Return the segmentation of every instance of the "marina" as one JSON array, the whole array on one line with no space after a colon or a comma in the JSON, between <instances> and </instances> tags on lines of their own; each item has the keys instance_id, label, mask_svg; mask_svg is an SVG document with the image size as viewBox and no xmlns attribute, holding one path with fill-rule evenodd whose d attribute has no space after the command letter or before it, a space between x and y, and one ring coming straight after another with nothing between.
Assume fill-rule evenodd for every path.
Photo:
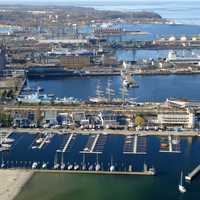
<instances>
[{"instance_id":1,"label":"marina","mask_svg":"<svg viewBox=\"0 0 200 200\"><path fill-rule=\"evenodd\" d=\"M130 136L126 136L123 149L125 150L123 150L124 152L122 153L127 154L146 154L146 149L147 141L145 136L141 136L135 135L134 136L128 135Z\"/></svg>"},{"instance_id":2,"label":"marina","mask_svg":"<svg viewBox=\"0 0 200 200\"><path fill-rule=\"evenodd\" d=\"M11 139L15 138L14 147L8 152L1 152L1 168L24 168L38 170L47 170L59 172L63 170L70 171L70 173L96 173L105 174L110 173L109 171L113 172L112 175L122 174L123 175L152 175L152 169L156 170L156 174L161 172L163 170L167 170L166 168L160 169L155 161L156 157L159 156L159 139L154 136L143 137L139 136L135 139L136 136L110 135L100 134L92 136L93 135L77 135L77 137L73 134L63 134L63 135L52 133L51 136L50 142L45 144L42 148L30 148L33 143L40 140L41 136L38 137L38 134L33 134L13 133L8 137ZM171 154L165 156L169 158L181 160L182 154L185 150L182 147L186 148L185 143L185 139L180 140L182 148L181 152L175 158L172 150ZM82 151L90 140L92 140L87 151ZM43 136L41 141L47 141L49 137L49 133L45 136ZM131 141L131 147L126 144L130 144L125 141ZM99 165L98 170L94 165ZM22 150L24 154L19 154ZM136 143L137 148L133 147ZM70 141L74 140L72 145ZM154 145L152 150L152 141ZM69 143L71 147L69 151ZM146 157L147 152L149 158ZM111 165L114 168L111 170ZM117 142L119 145L115 146ZM150 166L156 167L154 169Z\"/></svg>"},{"instance_id":3,"label":"marina","mask_svg":"<svg viewBox=\"0 0 200 200\"><path fill-rule=\"evenodd\" d=\"M96 135L90 135L88 139L87 143L84 148L83 151L79 152L82 153L90 153L101 154L103 153L105 142L106 144L107 135L102 134L98 134Z\"/></svg>"},{"instance_id":4,"label":"marina","mask_svg":"<svg viewBox=\"0 0 200 200\"><path fill-rule=\"evenodd\" d=\"M62 152L62 153L66 152L70 150L69 147L72 146L72 142L75 140L76 136L75 134L68 134L64 135L64 140L63 138L64 141L62 146L59 147L61 148L56 151L58 152ZM63 149L62 147L63 145Z\"/></svg>"},{"instance_id":5,"label":"marina","mask_svg":"<svg viewBox=\"0 0 200 200\"><path fill-rule=\"evenodd\" d=\"M176 136L169 135L168 137L161 137L160 144L160 152L165 153L169 152L174 153L181 153L180 150L180 138Z\"/></svg>"}]
</instances>

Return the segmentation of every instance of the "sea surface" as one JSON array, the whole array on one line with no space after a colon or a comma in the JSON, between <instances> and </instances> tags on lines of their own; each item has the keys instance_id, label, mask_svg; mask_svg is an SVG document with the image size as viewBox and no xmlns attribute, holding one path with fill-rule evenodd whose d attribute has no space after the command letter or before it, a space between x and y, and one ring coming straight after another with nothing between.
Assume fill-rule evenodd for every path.
<instances>
[{"instance_id":1,"label":"sea surface","mask_svg":"<svg viewBox=\"0 0 200 200\"><path fill-rule=\"evenodd\" d=\"M164 153L160 152L160 138L155 136L150 136L146 138L146 144L144 149L147 154L123 154L124 140L124 135L117 135L108 135L102 151L98 158L99 162L103 170L108 170L111 162L111 156L113 160L116 170L128 170L128 166L132 165L134 170L139 171L143 169L144 162L149 166L154 166L158 175L154 177L130 176L110 176L88 175L76 175L41 173L36 173L23 189L16 200L63 200L67 199L72 200L100 199L104 200L115 199L119 200L124 199L145 200L161 198L165 200L171 199L176 200L176 199L193 200L197 199L200 195L199 187L200 183L200 176L198 176L190 183L183 182L188 191L184 195L179 193L177 187L179 183L181 170L186 175L200 163L199 149L200 149L200 137L190 138L192 137L177 138L180 145L180 153ZM31 149L37 136L31 134L13 133L10 137L15 139L15 143L10 152L3 155L7 167L17 167L30 168L33 162L40 162L39 166L40 168L43 162L48 162L48 168L52 168L55 156L56 149L63 145L64 139L63 135L56 135L52 138L50 143L46 144L42 149ZM77 135L73 143L71 143L66 153L64 153L64 161L67 165L75 163L81 165L83 158L83 154L79 152L82 151L90 136L88 135ZM85 162L87 167L96 163L96 154L85 154ZM58 153L58 163L62 158ZM3 154L0 153L0 160Z\"/></svg>"},{"instance_id":2,"label":"sea surface","mask_svg":"<svg viewBox=\"0 0 200 200\"><path fill-rule=\"evenodd\" d=\"M73 1L69 0L68 2L63 2L63 4L68 5L72 5L89 7L93 7L100 10L113 10L126 11L124 12L131 11L151 11L155 12L159 14L164 18L170 19L171 20L177 23L188 24L200 24L200 14L199 16L200 2L197 0L193 0L189 1L185 0L174 0L176 1L168 0L140 0L142 1L137 0L131 1L133 0L127 0L121 1L117 0L109 1L102 0L96 1L91 1L81 0Z\"/></svg>"}]
</instances>

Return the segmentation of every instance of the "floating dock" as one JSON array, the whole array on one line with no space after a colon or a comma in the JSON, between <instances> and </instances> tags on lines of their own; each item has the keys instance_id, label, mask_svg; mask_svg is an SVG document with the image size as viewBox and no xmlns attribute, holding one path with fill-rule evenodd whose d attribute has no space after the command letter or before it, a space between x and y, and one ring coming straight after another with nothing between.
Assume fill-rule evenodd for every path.
<instances>
[{"instance_id":1,"label":"floating dock","mask_svg":"<svg viewBox=\"0 0 200 200\"><path fill-rule=\"evenodd\" d=\"M165 153L181 153L180 146L180 140L179 138L175 136L170 135L167 137L162 137L160 141L160 151L158 152Z\"/></svg>"},{"instance_id":2,"label":"floating dock","mask_svg":"<svg viewBox=\"0 0 200 200\"><path fill-rule=\"evenodd\" d=\"M185 177L186 180L188 181L192 181L192 179L200 173L200 163L195 169L186 176Z\"/></svg>"},{"instance_id":3,"label":"floating dock","mask_svg":"<svg viewBox=\"0 0 200 200\"><path fill-rule=\"evenodd\" d=\"M47 134L45 138L43 140L38 147L38 149L42 149L45 145L46 144L50 143L51 138L54 136L54 134L53 136L50 132L50 134Z\"/></svg>"},{"instance_id":4,"label":"floating dock","mask_svg":"<svg viewBox=\"0 0 200 200\"><path fill-rule=\"evenodd\" d=\"M123 153L126 154L146 154L146 152L147 138L145 136L131 135L128 136L127 137L126 135L123 149Z\"/></svg>"},{"instance_id":5,"label":"floating dock","mask_svg":"<svg viewBox=\"0 0 200 200\"><path fill-rule=\"evenodd\" d=\"M61 149L63 150L57 150L57 152L63 152L63 153L67 151L69 147L71 142L75 136L74 134L72 134L64 136L67 138L64 138L64 141L66 141L64 144L63 148Z\"/></svg>"},{"instance_id":6,"label":"floating dock","mask_svg":"<svg viewBox=\"0 0 200 200\"><path fill-rule=\"evenodd\" d=\"M107 136L107 135L98 134L96 135L90 135L88 141L83 150L84 151L80 151L80 153L95 153L102 154L103 152L104 146L106 142Z\"/></svg>"}]
</instances>

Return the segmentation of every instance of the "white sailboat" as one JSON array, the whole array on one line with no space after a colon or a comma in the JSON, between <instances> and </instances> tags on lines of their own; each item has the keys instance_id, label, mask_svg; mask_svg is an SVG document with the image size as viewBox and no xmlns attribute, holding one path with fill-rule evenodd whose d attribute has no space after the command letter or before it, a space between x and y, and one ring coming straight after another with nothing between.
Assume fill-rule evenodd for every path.
<instances>
[{"instance_id":1,"label":"white sailboat","mask_svg":"<svg viewBox=\"0 0 200 200\"><path fill-rule=\"evenodd\" d=\"M54 160L54 164L53 168L56 169L60 168L59 167L58 159L57 156L57 152L56 152Z\"/></svg>"},{"instance_id":2,"label":"white sailboat","mask_svg":"<svg viewBox=\"0 0 200 200\"><path fill-rule=\"evenodd\" d=\"M178 188L181 193L185 193L186 191L186 189L183 185L183 172L181 172L181 176L180 183L178 187Z\"/></svg>"},{"instance_id":3,"label":"white sailboat","mask_svg":"<svg viewBox=\"0 0 200 200\"><path fill-rule=\"evenodd\" d=\"M98 160L98 153L96 154L97 158L96 156L96 162L95 171L100 171L101 167Z\"/></svg>"},{"instance_id":4,"label":"white sailboat","mask_svg":"<svg viewBox=\"0 0 200 200\"><path fill-rule=\"evenodd\" d=\"M82 170L86 170L85 158L85 154L83 154L82 169Z\"/></svg>"},{"instance_id":5,"label":"white sailboat","mask_svg":"<svg viewBox=\"0 0 200 200\"><path fill-rule=\"evenodd\" d=\"M113 157L111 157L111 161L110 172L111 172L115 171L115 167L113 163Z\"/></svg>"},{"instance_id":6,"label":"white sailboat","mask_svg":"<svg viewBox=\"0 0 200 200\"><path fill-rule=\"evenodd\" d=\"M62 152L61 163L61 167L60 165L62 171L63 170L65 169L64 156L64 152Z\"/></svg>"}]
</instances>

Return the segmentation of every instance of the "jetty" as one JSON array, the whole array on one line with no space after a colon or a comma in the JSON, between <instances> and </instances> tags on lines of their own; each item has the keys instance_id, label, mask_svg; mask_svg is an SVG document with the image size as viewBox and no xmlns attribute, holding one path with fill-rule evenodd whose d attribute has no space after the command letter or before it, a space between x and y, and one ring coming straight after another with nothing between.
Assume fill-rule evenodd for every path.
<instances>
[{"instance_id":1,"label":"jetty","mask_svg":"<svg viewBox=\"0 0 200 200\"><path fill-rule=\"evenodd\" d=\"M193 181L191 180L200 173L200 163L197 167L186 176L185 175L185 180L189 181Z\"/></svg>"},{"instance_id":2,"label":"jetty","mask_svg":"<svg viewBox=\"0 0 200 200\"><path fill-rule=\"evenodd\" d=\"M87 144L86 144L84 149L82 149L84 150L79 152L82 153L96 153L101 154L103 152L103 148L105 143L106 137L105 139L104 135L100 134L95 134L97 135L91 134L89 137Z\"/></svg>"},{"instance_id":3,"label":"jetty","mask_svg":"<svg viewBox=\"0 0 200 200\"><path fill-rule=\"evenodd\" d=\"M58 173L75 174L83 174L100 175L130 175L147 176L155 176L155 173L149 170L147 171L111 171L113 172L109 171L97 171L81 170L54 170L34 169L36 170L32 170L30 171L39 172L54 173Z\"/></svg>"},{"instance_id":4,"label":"jetty","mask_svg":"<svg viewBox=\"0 0 200 200\"><path fill-rule=\"evenodd\" d=\"M62 152L66 152L68 148L70 143L74 136L74 134L70 134L70 135L62 151Z\"/></svg>"}]
</instances>

